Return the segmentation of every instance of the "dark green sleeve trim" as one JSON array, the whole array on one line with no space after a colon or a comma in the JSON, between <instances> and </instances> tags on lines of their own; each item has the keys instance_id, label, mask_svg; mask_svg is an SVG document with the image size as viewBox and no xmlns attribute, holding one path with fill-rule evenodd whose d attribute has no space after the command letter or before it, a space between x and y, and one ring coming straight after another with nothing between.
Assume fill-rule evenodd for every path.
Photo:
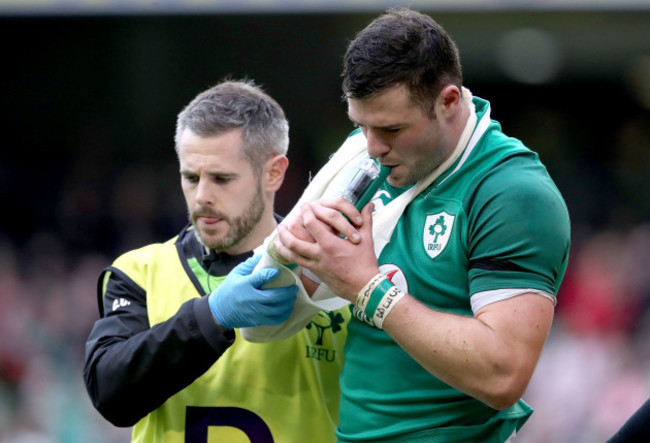
<instances>
[{"instance_id":1,"label":"dark green sleeve trim","mask_svg":"<svg viewBox=\"0 0 650 443\"><path fill-rule=\"evenodd\" d=\"M496 259L483 259L479 260L471 260L469 264L469 269L479 269L491 271L521 271L526 272L526 269L514 263L507 261Z\"/></svg>"}]
</instances>

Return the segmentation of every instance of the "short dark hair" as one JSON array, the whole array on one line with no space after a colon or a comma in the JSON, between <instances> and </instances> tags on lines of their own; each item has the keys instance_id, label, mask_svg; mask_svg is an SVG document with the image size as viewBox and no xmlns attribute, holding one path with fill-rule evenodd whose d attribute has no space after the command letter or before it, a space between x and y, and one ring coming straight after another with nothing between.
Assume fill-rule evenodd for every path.
<instances>
[{"instance_id":1,"label":"short dark hair","mask_svg":"<svg viewBox=\"0 0 650 443\"><path fill-rule=\"evenodd\" d=\"M344 57L343 68L343 98L364 99L397 85L406 85L411 94L412 99L428 113L432 111L435 100L445 85L453 84L462 89L462 72L459 53L456 45L443 28L429 16L407 8L391 8L384 14L372 21L367 27L360 31L349 45Z\"/></svg>"},{"instance_id":2,"label":"short dark hair","mask_svg":"<svg viewBox=\"0 0 650 443\"><path fill-rule=\"evenodd\" d=\"M286 155L289 143L289 126L284 111L278 103L251 80L235 80L227 79L196 96L178 115L175 136L175 146L178 153L181 134L186 128L202 137L219 135L235 128L241 128L243 141L243 153L255 172L259 174L270 155Z\"/></svg>"}]
</instances>

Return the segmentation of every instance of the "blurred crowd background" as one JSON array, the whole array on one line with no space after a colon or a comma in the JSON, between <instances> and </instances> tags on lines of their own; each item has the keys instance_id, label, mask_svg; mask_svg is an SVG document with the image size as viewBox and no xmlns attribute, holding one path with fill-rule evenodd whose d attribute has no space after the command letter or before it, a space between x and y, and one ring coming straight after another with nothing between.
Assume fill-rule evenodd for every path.
<instances>
[{"instance_id":1,"label":"blurred crowd background","mask_svg":"<svg viewBox=\"0 0 650 443\"><path fill-rule=\"evenodd\" d=\"M0 0L0 35L3 63L0 73L0 126L5 140L0 159L0 200L5 209L0 219L0 443L128 441L130 430L113 428L93 410L80 378L86 337L97 317L96 276L120 253L151 242L167 240L183 227L187 217L180 189L173 140L176 115L192 97L226 76L253 78L282 104L291 123L290 174L279 195L277 211L285 215L313 174L351 130L340 95L340 61L349 39L387 6L401 2L365 1L320 1L218 2L147 1L121 2ZM650 186L650 1L448 1L407 2L437 19L459 44L465 73L465 85L475 94L491 101L493 118L500 121L506 133L519 138L540 155L567 201L572 219L572 252L567 275L559 294L554 327L525 398L536 410L516 441L524 443L560 442L583 443L606 441L650 395ZM118 6L137 5L133 10L101 9L113 3ZM182 4L203 6L204 10L181 9Z\"/></svg>"}]
</instances>

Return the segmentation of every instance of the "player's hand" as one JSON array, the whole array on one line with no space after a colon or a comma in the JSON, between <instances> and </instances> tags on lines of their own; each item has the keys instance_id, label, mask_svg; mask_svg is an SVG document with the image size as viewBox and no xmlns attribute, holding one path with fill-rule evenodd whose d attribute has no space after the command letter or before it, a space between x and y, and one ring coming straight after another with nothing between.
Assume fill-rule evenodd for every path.
<instances>
[{"instance_id":1,"label":"player's hand","mask_svg":"<svg viewBox=\"0 0 650 443\"><path fill-rule=\"evenodd\" d=\"M277 325L287 320L292 312L298 289L297 285L263 289L259 289L265 284L279 277L280 271L274 268L263 268L253 272L262 255L258 254L235 267L217 289L209 295L209 304L212 315L220 325L228 329L266 325Z\"/></svg>"},{"instance_id":2,"label":"player's hand","mask_svg":"<svg viewBox=\"0 0 650 443\"><path fill-rule=\"evenodd\" d=\"M303 228L314 241L304 241L284 226L280 225L274 244L278 252L293 263L311 270L336 294L351 301L356 300L358 292L371 278L379 272L372 236L372 204L367 205L361 212L361 223L357 224L354 211L342 212L346 209L342 199L335 200L321 200L303 205L300 216ZM345 218L352 217L358 229ZM349 202L344 202L354 208ZM351 240L354 235L356 241Z\"/></svg>"}]
</instances>

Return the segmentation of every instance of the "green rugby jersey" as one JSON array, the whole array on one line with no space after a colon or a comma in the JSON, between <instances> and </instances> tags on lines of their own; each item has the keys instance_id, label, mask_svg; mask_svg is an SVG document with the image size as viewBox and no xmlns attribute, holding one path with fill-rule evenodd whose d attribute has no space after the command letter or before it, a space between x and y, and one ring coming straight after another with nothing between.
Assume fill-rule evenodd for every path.
<instances>
[{"instance_id":1,"label":"green rugby jersey","mask_svg":"<svg viewBox=\"0 0 650 443\"><path fill-rule=\"evenodd\" d=\"M474 97L478 121L474 136L456 162L407 206L379 259L380 269L399 287L430 307L440 311L472 316L471 295L491 290L520 288L535 289L556 295L567 266L570 241L569 215L562 197L536 154L518 140L504 135L498 123L489 119L489 102ZM448 385L429 373L383 331L366 324L369 320L357 308L350 306L353 314L345 347L345 363L341 378L342 397L337 435L340 441L419 441L434 442L503 441L523 425L533 410L522 400L507 410L498 411ZM405 190L386 185L376 196L385 204Z\"/></svg>"}]
</instances>

